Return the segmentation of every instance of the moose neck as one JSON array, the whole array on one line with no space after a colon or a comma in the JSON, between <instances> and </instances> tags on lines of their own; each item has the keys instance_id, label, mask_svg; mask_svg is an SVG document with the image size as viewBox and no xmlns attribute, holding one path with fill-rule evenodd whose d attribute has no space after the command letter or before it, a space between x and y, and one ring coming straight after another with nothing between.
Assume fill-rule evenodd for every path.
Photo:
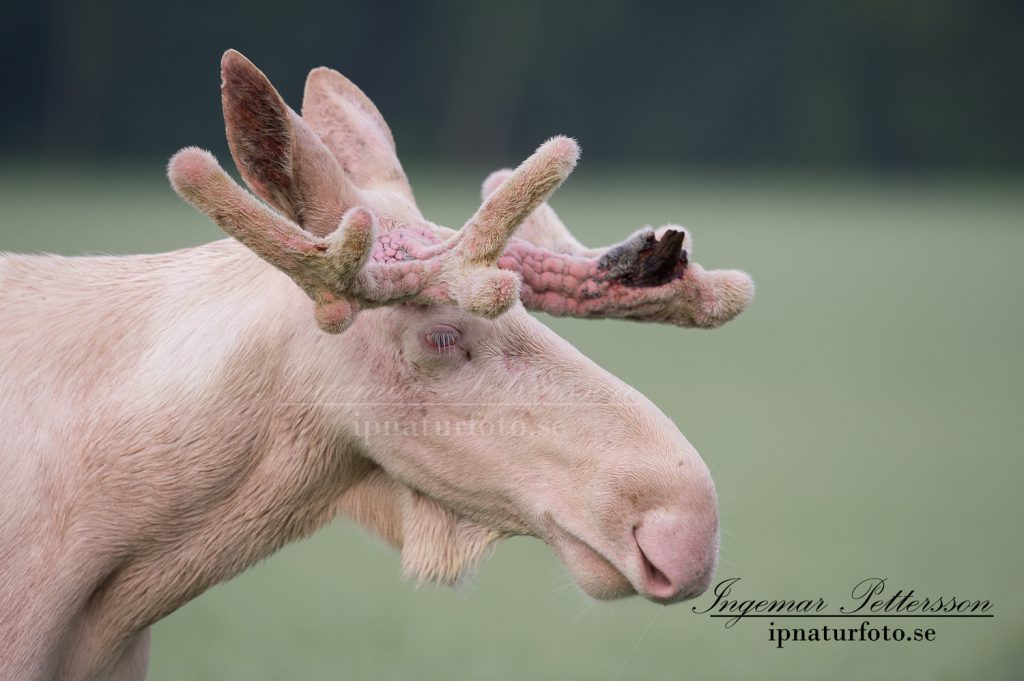
<instances>
[{"instance_id":1,"label":"moose neck","mask_svg":"<svg viewBox=\"0 0 1024 681\"><path fill-rule=\"evenodd\" d=\"M90 455L105 460L93 470L95 495L89 518L80 517L82 528L104 527L103 536L87 537L96 579L75 635L89 664L106 664L88 652L110 650L111 637L115 646L217 583L230 578L287 543L311 533L339 513L346 491L375 470L360 454L356 440L338 429L322 408L324 378L345 370L337 364L340 338L321 332L311 318L311 303L291 281L231 240L193 249L185 266L178 260L164 271L153 267L154 284L168 287L177 279L176 296L163 295L152 314L207 319L198 337L158 338L140 354L133 385L125 385L125 394L147 396L124 404L124 411L99 426L117 436L117 448L108 447L102 436ZM322 352L332 346L335 357L320 363L310 353ZM146 370L154 361L174 370L158 374Z\"/></svg>"}]
</instances>

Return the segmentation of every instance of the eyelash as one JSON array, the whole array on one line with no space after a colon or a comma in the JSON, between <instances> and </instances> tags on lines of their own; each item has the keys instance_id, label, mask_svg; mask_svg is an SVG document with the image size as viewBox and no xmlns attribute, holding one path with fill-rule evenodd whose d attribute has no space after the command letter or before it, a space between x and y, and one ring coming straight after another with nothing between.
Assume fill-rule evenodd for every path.
<instances>
[{"instance_id":1,"label":"eyelash","mask_svg":"<svg viewBox=\"0 0 1024 681\"><path fill-rule=\"evenodd\" d=\"M444 354L453 354L459 347L459 334L455 329L436 329L427 333L425 337L426 343L433 349Z\"/></svg>"}]
</instances>

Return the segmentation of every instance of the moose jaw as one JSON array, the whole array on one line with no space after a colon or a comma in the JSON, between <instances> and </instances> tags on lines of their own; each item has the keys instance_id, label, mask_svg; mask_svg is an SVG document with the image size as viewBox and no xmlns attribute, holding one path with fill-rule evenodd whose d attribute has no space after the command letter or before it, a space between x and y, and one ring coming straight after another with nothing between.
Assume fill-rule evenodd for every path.
<instances>
[{"instance_id":1,"label":"moose jaw","mask_svg":"<svg viewBox=\"0 0 1024 681\"><path fill-rule=\"evenodd\" d=\"M679 226L640 230L618 245L590 250L573 237L546 201L574 168L579 151L573 139L551 138L516 169L495 172L483 184L483 204L458 232L430 223L417 208L387 125L370 100L337 71L315 68L307 81L301 117L287 106L263 74L238 52L228 51L222 60L222 102L231 154L252 195L233 182L208 152L188 147L170 159L169 176L175 191L234 238L161 255L75 258L6 255L0 258L0 289L5 331L0 337L0 462L8 473L0 483L0 539L21 549L0 555L0 679L142 679L147 671L149 626L200 593L343 514L400 548L404 573L417 580L456 584L499 537L535 535L550 545L585 592L601 599L638 594L662 604L697 596L709 586L719 551L715 485L698 453L657 406L593 363L525 311L711 328L734 318L753 298L753 283L744 272L705 269L691 261L692 237ZM496 421L509 414L526 424L555 419L560 427L498 438L475 431L446 435L384 431L358 436L357 423Z\"/></svg>"}]
</instances>

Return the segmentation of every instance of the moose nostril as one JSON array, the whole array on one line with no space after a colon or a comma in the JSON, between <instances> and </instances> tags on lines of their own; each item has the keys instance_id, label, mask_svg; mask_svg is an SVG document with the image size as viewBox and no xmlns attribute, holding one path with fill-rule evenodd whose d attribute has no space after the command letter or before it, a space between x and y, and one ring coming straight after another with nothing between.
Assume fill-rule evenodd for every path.
<instances>
[{"instance_id":1,"label":"moose nostril","mask_svg":"<svg viewBox=\"0 0 1024 681\"><path fill-rule=\"evenodd\" d=\"M654 587L659 592L673 588L672 581L649 559L638 540L637 545L639 550L647 583ZM634 539L636 536L637 527L634 527Z\"/></svg>"},{"instance_id":2,"label":"moose nostril","mask_svg":"<svg viewBox=\"0 0 1024 681\"><path fill-rule=\"evenodd\" d=\"M710 579L717 551L715 524L706 524L689 514L659 509L647 513L639 524L635 526L632 533L640 560L641 579L640 590L649 597L665 601L692 597L704 591Z\"/></svg>"}]
</instances>

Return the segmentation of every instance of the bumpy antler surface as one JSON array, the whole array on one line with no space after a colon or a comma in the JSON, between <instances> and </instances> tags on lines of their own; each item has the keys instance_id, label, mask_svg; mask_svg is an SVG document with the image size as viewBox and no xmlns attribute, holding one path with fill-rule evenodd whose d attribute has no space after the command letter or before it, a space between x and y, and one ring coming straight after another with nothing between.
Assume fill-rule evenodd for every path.
<instances>
[{"instance_id":1,"label":"bumpy antler surface","mask_svg":"<svg viewBox=\"0 0 1024 681\"><path fill-rule=\"evenodd\" d=\"M746 273L735 270L706 270L689 260L692 250L692 240L685 228L674 226L641 229L619 244L601 249L587 249L573 236L548 204L544 203L523 221L499 262L499 267L520 273L522 277L521 297L526 307L555 315L595 318L607 317L669 323L681 326L716 327L735 317L751 302L754 292L753 280ZM511 171L497 171L484 182L482 194L486 196L510 176Z\"/></svg>"},{"instance_id":2,"label":"bumpy antler surface","mask_svg":"<svg viewBox=\"0 0 1024 681\"><path fill-rule=\"evenodd\" d=\"M428 229L397 230L380 235L375 215L363 206L348 209L337 230L321 238L265 206L233 181L210 153L192 147L181 151L170 161L169 172L175 190L192 205L215 221L221 228L296 280L317 304L317 320L324 329L335 333L347 327L360 307L373 307L407 301L423 304L456 304L479 316L494 317L512 307L519 294L519 277L494 266L512 234L527 214L543 202L571 172L579 152L575 142L566 138L554 138L543 145L494 191L462 229L440 243Z\"/></svg>"},{"instance_id":3,"label":"bumpy antler surface","mask_svg":"<svg viewBox=\"0 0 1024 681\"><path fill-rule=\"evenodd\" d=\"M430 223L421 216L397 157L391 132L371 101L342 75L327 69L314 69L307 81L303 117L288 107L263 73L238 52L228 51L222 61L222 96L229 147L244 180L272 209L236 184L208 152L187 147L172 158L168 170L173 187L182 197L259 255L292 277L316 303L316 318L323 329L337 333L351 324L358 309L400 303L455 304L484 317L498 316L521 298L527 307L559 315L620 318L664 322L685 326L717 326L738 314L752 300L753 283L745 273L734 271L707 271L687 260L693 244L682 228L644 229L620 244L604 249L586 249L572 236L545 201L574 169L580 149L571 138L551 138L515 170L496 173L486 181L482 205L458 233Z\"/></svg>"}]
</instances>

